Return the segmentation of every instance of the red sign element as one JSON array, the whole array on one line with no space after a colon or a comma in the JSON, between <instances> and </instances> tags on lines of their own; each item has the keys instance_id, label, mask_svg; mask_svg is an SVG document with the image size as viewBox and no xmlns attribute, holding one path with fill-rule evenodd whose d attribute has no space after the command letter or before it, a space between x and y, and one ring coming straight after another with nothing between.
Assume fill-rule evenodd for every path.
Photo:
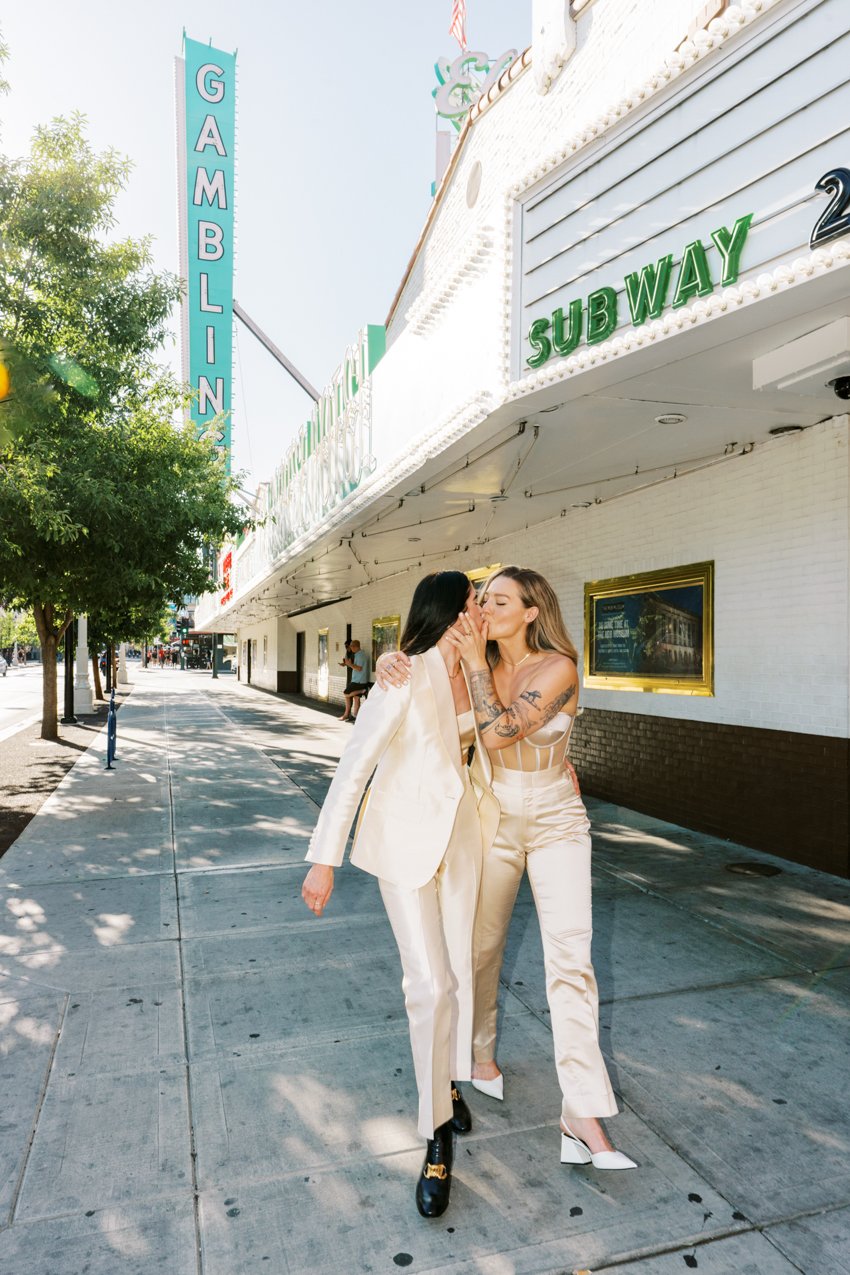
<instances>
[{"instance_id":1,"label":"red sign element","mask_svg":"<svg viewBox=\"0 0 850 1275\"><path fill-rule=\"evenodd\" d=\"M231 586L232 550L225 555L222 561L222 583L224 587L224 591L220 598L220 605L224 606L233 598L233 590Z\"/></svg>"}]
</instances>

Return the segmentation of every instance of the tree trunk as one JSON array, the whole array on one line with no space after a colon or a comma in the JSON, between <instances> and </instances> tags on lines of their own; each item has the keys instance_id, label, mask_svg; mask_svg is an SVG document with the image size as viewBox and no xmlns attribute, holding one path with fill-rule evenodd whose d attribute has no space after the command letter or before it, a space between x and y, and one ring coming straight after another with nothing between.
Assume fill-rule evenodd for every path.
<instances>
[{"instance_id":1,"label":"tree trunk","mask_svg":"<svg viewBox=\"0 0 850 1275\"><path fill-rule=\"evenodd\" d=\"M41 739L55 742L58 738L57 700L57 653L58 641L53 633L46 633L40 636L42 652L43 686Z\"/></svg>"},{"instance_id":2,"label":"tree trunk","mask_svg":"<svg viewBox=\"0 0 850 1275\"><path fill-rule=\"evenodd\" d=\"M42 701L42 719L41 738L55 743L58 739L57 685L57 656L58 644L73 617L73 612L65 611L63 620L59 625L55 624L53 603L37 603L33 607L33 614L42 650L43 690Z\"/></svg>"},{"instance_id":3,"label":"tree trunk","mask_svg":"<svg viewBox=\"0 0 850 1275\"><path fill-rule=\"evenodd\" d=\"M96 651L91 654L93 675L94 697L99 700L104 700L100 677L99 663Z\"/></svg>"}]
</instances>

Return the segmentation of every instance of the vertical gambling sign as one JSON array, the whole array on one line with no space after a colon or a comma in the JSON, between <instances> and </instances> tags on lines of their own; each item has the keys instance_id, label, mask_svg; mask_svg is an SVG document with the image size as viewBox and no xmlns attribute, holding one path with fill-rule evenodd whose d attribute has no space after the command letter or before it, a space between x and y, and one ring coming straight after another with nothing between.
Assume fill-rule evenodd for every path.
<instances>
[{"instance_id":1,"label":"vertical gambling sign","mask_svg":"<svg viewBox=\"0 0 850 1275\"><path fill-rule=\"evenodd\" d=\"M209 437L223 453L226 469L230 473L231 439L234 243L234 185L236 56L184 37L184 57L176 59L176 86L181 272L186 290L182 314L183 375L194 393L189 414L199 437Z\"/></svg>"}]
</instances>

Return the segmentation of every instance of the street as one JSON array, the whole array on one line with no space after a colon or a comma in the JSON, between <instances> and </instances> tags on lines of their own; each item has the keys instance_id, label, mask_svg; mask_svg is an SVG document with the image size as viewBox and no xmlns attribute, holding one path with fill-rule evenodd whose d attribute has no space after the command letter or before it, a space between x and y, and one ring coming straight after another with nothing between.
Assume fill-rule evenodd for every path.
<instances>
[{"instance_id":1,"label":"street","mask_svg":"<svg viewBox=\"0 0 850 1275\"><path fill-rule=\"evenodd\" d=\"M22 669L10 665L6 677L0 677L0 740L7 738L40 718L42 695L42 664L29 664ZM62 666L58 665L60 676L62 672Z\"/></svg>"}]
</instances>

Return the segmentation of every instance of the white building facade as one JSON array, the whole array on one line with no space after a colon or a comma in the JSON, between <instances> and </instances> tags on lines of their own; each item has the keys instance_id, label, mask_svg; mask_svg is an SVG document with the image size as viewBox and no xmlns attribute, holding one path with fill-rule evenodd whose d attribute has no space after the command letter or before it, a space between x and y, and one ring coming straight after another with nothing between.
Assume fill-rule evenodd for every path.
<instances>
[{"instance_id":1,"label":"white building facade","mask_svg":"<svg viewBox=\"0 0 850 1275\"><path fill-rule=\"evenodd\" d=\"M585 665L584 707L573 736L573 760L588 793L848 876L848 737L850 733L850 425L840 379L850 374L850 23L843 0L654 1L536 0L533 45L471 111L385 325L370 358L367 333L342 363L326 409L267 488L264 526L233 549L225 587L199 605L196 626L237 633L241 677L257 687L339 701L346 678L339 664L346 635L383 645L402 626L416 582L427 571L513 562L535 567L552 580ZM594 628L594 586L618 580L621 597L652 587L671 616L666 588L695 563L704 567L702 681L639 674L606 678L602 639ZM679 634L696 624L684 608Z\"/></svg>"}]
</instances>

